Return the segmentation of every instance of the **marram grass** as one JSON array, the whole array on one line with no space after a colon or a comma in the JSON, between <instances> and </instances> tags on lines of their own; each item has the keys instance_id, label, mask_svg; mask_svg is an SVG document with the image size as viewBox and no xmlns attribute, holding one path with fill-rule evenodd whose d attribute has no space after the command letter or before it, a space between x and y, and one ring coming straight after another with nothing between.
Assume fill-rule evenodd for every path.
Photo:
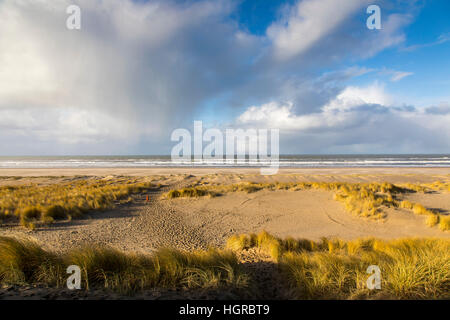
<instances>
[{"instance_id":1,"label":"marram grass","mask_svg":"<svg viewBox=\"0 0 450 320\"><path fill-rule=\"evenodd\" d=\"M42 283L58 287L65 286L67 278L66 269L69 265L77 265L81 268L82 283L83 289L103 288L127 294L146 289L160 288L173 289L179 288L194 289L198 288L207 289L227 288L238 289L248 287L248 278L234 253L228 250L214 249L203 251L186 252L173 249L161 249L150 255L128 254L112 248L95 246L84 247L71 250L64 254L57 255L44 250L34 243L30 241L4 237L0 237L0 284L27 284Z\"/></svg>"},{"instance_id":2,"label":"marram grass","mask_svg":"<svg viewBox=\"0 0 450 320\"><path fill-rule=\"evenodd\" d=\"M294 298L305 299L450 299L450 240L440 239L406 239L396 240L362 239L350 241L322 239L321 241L288 238L284 239L277 238L265 232L258 234L235 236L228 240L227 247L236 250L242 250L256 248L269 255L278 263L281 274L295 293ZM376 265L380 268L382 281L381 290L368 290L366 282L369 276L366 272L369 265Z\"/></svg>"},{"instance_id":3,"label":"marram grass","mask_svg":"<svg viewBox=\"0 0 450 320\"><path fill-rule=\"evenodd\" d=\"M439 228L444 231L450 231L450 216L446 216L440 215Z\"/></svg>"},{"instance_id":4,"label":"marram grass","mask_svg":"<svg viewBox=\"0 0 450 320\"><path fill-rule=\"evenodd\" d=\"M440 215L436 214L431 214L427 216L426 224L431 227L432 227L438 224L440 219Z\"/></svg>"},{"instance_id":5,"label":"marram grass","mask_svg":"<svg viewBox=\"0 0 450 320\"><path fill-rule=\"evenodd\" d=\"M253 282L259 278L254 274L259 268L249 268L237 258L236 253L255 248L265 255L270 255L277 266L274 270L283 281L286 292L291 292L294 299L450 299L450 240L440 239L415 239L383 240L370 238L347 241L336 239L324 239L317 241L289 238L281 239L264 232L257 234L234 236L228 240L226 248L189 252L172 249L160 249L150 255L126 253L111 248L94 246L78 248L62 254L50 253L31 241L0 237L0 285L11 284L26 285L38 283L56 287L65 287L67 276L66 267L75 264L82 269L82 289L103 288L125 294L130 294L149 289L190 289L239 290L247 297L254 292L254 287L263 288L267 286L255 286ZM377 265L381 271L381 290L369 290L366 283L369 276L366 272L369 265Z\"/></svg>"},{"instance_id":6,"label":"marram grass","mask_svg":"<svg viewBox=\"0 0 450 320\"><path fill-rule=\"evenodd\" d=\"M104 210L113 208L116 203L122 203L131 201L130 195L142 192L154 187L149 183L135 180L119 179L106 180L100 179L93 179L89 180L77 180L62 184L40 185L35 184L19 186L8 186L0 187L0 220L14 220L19 221L22 225L33 229L37 223L51 223L55 220L60 219L68 219L77 218L92 210Z\"/></svg>"}]
</instances>

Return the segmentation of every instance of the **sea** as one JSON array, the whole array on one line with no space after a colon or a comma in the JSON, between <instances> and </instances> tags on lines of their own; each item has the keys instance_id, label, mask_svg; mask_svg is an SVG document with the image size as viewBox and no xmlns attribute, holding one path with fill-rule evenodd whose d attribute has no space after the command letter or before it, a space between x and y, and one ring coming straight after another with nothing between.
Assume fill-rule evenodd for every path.
<instances>
[{"instance_id":1,"label":"sea","mask_svg":"<svg viewBox=\"0 0 450 320\"><path fill-rule=\"evenodd\" d=\"M181 161L172 161L170 156L141 155L125 156L23 156L19 157L9 156L0 156L0 168L18 168L22 169L29 168L138 168L181 167L260 167L269 164L267 161L251 161L247 159L241 162L230 160L204 160L200 162L196 162L187 160ZM279 158L279 168L324 168L357 167L450 167L450 154L435 154L369 155L281 155Z\"/></svg>"}]
</instances>

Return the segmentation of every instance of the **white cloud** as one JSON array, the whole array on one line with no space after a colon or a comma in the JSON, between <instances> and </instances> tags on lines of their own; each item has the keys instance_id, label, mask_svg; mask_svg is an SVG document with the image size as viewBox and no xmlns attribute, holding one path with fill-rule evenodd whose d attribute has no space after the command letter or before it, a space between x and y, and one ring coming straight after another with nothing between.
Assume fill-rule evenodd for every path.
<instances>
[{"instance_id":1,"label":"white cloud","mask_svg":"<svg viewBox=\"0 0 450 320\"><path fill-rule=\"evenodd\" d=\"M392 98L385 91L383 86L376 83L366 87L347 87L332 100L321 108L320 112L302 115L297 115L294 111L292 102L281 103L272 102L258 106L251 106L236 119L236 125L263 128L278 128L288 145L295 141L295 152L311 153L318 152L363 152L435 152L439 150L447 150L450 146L450 113L445 105L438 108L419 109L393 106ZM292 150L292 145L284 148Z\"/></svg>"},{"instance_id":2,"label":"white cloud","mask_svg":"<svg viewBox=\"0 0 450 320\"><path fill-rule=\"evenodd\" d=\"M338 2L334 0L305 0L299 2L292 7L287 17L280 21L275 23L268 28L267 35L273 42L276 57L281 60L288 59L301 53L308 49L318 41L332 32L352 14L358 9L361 9L367 1L355 0L348 0Z\"/></svg>"},{"instance_id":3,"label":"white cloud","mask_svg":"<svg viewBox=\"0 0 450 320\"><path fill-rule=\"evenodd\" d=\"M293 111L293 102L279 103L274 101L260 106L251 106L237 118L237 122L243 124L258 124L265 127L275 127L280 129L295 130L304 130L317 128L338 126L351 123L355 120L351 113L362 107L369 105L389 106L392 101L391 97L385 92L383 86L376 83L367 87L357 87L351 86L346 88L331 101L322 107L320 112L303 115L296 115Z\"/></svg>"},{"instance_id":4,"label":"white cloud","mask_svg":"<svg viewBox=\"0 0 450 320\"><path fill-rule=\"evenodd\" d=\"M254 36L230 17L236 5L236 1L188 1L154 0L143 2L128 0L103 1L77 0L83 14L81 31L66 30L66 9L72 0L2 0L0 4L0 130L1 154L46 153L162 153L170 150L170 133L173 128L190 125L206 106L216 103L216 109L207 111L213 114L218 109L224 114L231 114L251 102L258 105L248 109L239 119L239 124L261 123L295 131L334 130L358 126L362 118L379 117L384 108L394 104L381 85L342 88L348 79L374 70L362 67L330 72L322 77L316 77L323 69L334 70L336 62L341 67L350 54L355 59L374 54L387 47L399 44L405 39L401 29L411 20L409 15L387 15L383 22L383 31L369 32L360 18L366 15L364 8L368 1L303 0L290 7L288 14L272 24L263 36ZM392 77L397 80L407 75L399 74ZM277 101L262 106L263 101ZM152 148L163 145L167 148Z\"/></svg>"},{"instance_id":5,"label":"white cloud","mask_svg":"<svg viewBox=\"0 0 450 320\"><path fill-rule=\"evenodd\" d=\"M367 36L367 40L364 42L362 44L360 52L362 57L369 57L373 56L377 53L382 51L387 48L399 45L405 41L406 37L402 29L413 21L413 16L408 13L404 14L395 14L387 15L382 21L382 29L378 31L370 31L375 33Z\"/></svg>"},{"instance_id":6,"label":"white cloud","mask_svg":"<svg viewBox=\"0 0 450 320\"><path fill-rule=\"evenodd\" d=\"M413 21L413 15L406 10L401 14L395 13L389 14L382 10L382 30L369 30L366 26L364 19L369 17L366 12L367 5L374 4L369 0L348 0L344 1L330 0L303 0L290 7L282 17L267 29L267 36L272 41L274 57L279 61L283 61L307 54L311 50L311 56L322 57L324 51L328 52L327 59L336 60L345 55L351 55L365 58L373 56L384 49L398 45L404 42L406 38L402 29ZM411 10L415 7L411 4Z\"/></svg>"},{"instance_id":7,"label":"white cloud","mask_svg":"<svg viewBox=\"0 0 450 320\"><path fill-rule=\"evenodd\" d=\"M395 82L397 82L404 78L415 74L413 72L401 71L394 70L386 68L381 68L383 69L379 70L378 74L384 76L388 76L390 77L390 81Z\"/></svg>"},{"instance_id":8,"label":"white cloud","mask_svg":"<svg viewBox=\"0 0 450 320\"><path fill-rule=\"evenodd\" d=\"M400 72L394 72L394 73L391 78L391 81L396 82L406 77L410 76L414 74L413 72L404 72L398 71Z\"/></svg>"},{"instance_id":9,"label":"white cloud","mask_svg":"<svg viewBox=\"0 0 450 320\"><path fill-rule=\"evenodd\" d=\"M370 104L374 104L379 105L388 106L392 104L392 98L384 91L384 86L376 82L366 87L362 87L350 86L346 88L332 101L328 104L324 106L323 110L346 110L363 105Z\"/></svg>"},{"instance_id":10,"label":"white cloud","mask_svg":"<svg viewBox=\"0 0 450 320\"><path fill-rule=\"evenodd\" d=\"M207 97L221 91L223 78L229 77L231 82L241 74L242 63L237 57L253 56L257 39L240 30L236 26L222 21L232 8L229 2L203 1L181 5L171 1L155 1L139 3L130 0L102 1L80 0L76 3L81 7L82 26L80 31L71 31L66 28L66 8L73 1L65 0L57 1L5 0L0 2L0 109L18 117L9 117L10 123L20 127L20 131L8 131L8 126L0 126L0 134L18 140L26 138L37 143L46 137L41 134L33 134L39 126L39 132L47 132L46 126L50 125L44 118L63 121L51 124L59 129L51 131L55 141L64 149L64 144L77 143L84 149L83 143L105 143L122 152L142 139L152 141L170 137L166 129L183 122ZM36 124L32 127L24 127L23 118ZM122 136L121 143L110 144L118 138Z\"/></svg>"}]
</instances>

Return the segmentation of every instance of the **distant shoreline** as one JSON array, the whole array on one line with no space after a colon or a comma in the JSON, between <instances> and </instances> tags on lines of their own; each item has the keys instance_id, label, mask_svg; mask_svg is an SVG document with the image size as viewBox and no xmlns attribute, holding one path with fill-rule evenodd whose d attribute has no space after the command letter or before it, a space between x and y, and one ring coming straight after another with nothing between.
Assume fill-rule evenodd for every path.
<instances>
[{"instance_id":1,"label":"distant shoreline","mask_svg":"<svg viewBox=\"0 0 450 320\"><path fill-rule=\"evenodd\" d=\"M102 168L17 168L13 169L9 168L0 168L0 176L72 176L79 175L96 176L119 175L135 176L156 175L183 174L201 175L212 174L250 174L259 175L261 170L257 167L248 168L238 167L228 168L220 167L160 167L146 168L138 167L134 168L128 167L124 168L112 167L106 167ZM450 167L344 167L302 168L288 168L284 167L279 169L277 175L294 174L332 174L345 175L360 174L403 175L410 174L419 175L423 174L446 175L450 175Z\"/></svg>"}]
</instances>

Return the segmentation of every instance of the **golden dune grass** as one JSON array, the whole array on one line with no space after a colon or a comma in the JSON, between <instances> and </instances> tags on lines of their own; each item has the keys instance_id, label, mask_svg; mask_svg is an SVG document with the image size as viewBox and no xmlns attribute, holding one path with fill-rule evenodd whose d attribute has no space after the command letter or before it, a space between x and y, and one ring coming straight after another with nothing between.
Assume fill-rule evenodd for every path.
<instances>
[{"instance_id":1,"label":"golden dune grass","mask_svg":"<svg viewBox=\"0 0 450 320\"><path fill-rule=\"evenodd\" d=\"M161 249L151 255L126 254L112 248L92 246L74 249L64 254L57 255L42 249L33 242L4 237L0 237L0 284L22 284L43 283L58 287L64 286L66 277L65 270L68 265L77 264L82 270L83 289L104 288L128 294L145 289L160 288L180 289L185 288L212 288L220 290L238 289L249 293L254 286L256 268L245 268L234 252L256 248L264 254L270 255L279 268L274 269L285 282L287 291L295 293L291 298L304 299L370 299L374 298L399 299L450 299L450 240L436 239L405 239L397 240L361 239L350 241L335 239L324 239L317 241L289 238L281 239L264 232L257 234L234 236L227 241L227 249L210 249L206 251L185 252L173 249ZM369 276L366 271L369 265L377 265L381 270L382 290L368 290L366 283Z\"/></svg>"},{"instance_id":2,"label":"golden dune grass","mask_svg":"<svg viewBox=\"0 0 450 320\"><path fill-rule=\"evenodd\" d=\"M444 231L449 231L450 229L450 216L446 216L440 215L439 224L439 228Z\"/></svg>"},{"instance_id":3,"label":"golden dune grass","mask_svg":"<svg viewBox=\"0 0 450 320\"><path fill-rule=\"evenodd\" d=\"M104 210L113 208L116 203L122 203L131 201L130 195L142 192L154 187L149 183L132 180L115 179L111 180L96 179L92 180L79 180L61 184L56 184L40 186L35 184L19 186L8 186L0 187L0 220L18 220L23 225L32 229L38 223L51 223L55 220L59 219L74 218L80 217L87 212L91 210Z\"/></svg>"},{"instance_id":4,"label":"golden dune grass","mask_svg":"<svg viewBox=\"0 0 450 320\"><path fill-rule=\"evenodd\" d=\"M112 248L95 246L88 246L72 250L64 254L57 255L44 250L31 241L0 237L0 284L20 284L43 283L58 287L64 286L67 278L66 269L69 265L78 265L82 272L83 289L87 289L95 287L109 289L124 293L130 293L145 289L158 288L240 288L246 286L248 279L238 262L237 258L231 251L216 249L205 251L186 252L173 249L161 249L151 255L127 254Z\"/></svg>"},{"instance_id":5,"label":"golden dune grass","mask_svg":"<svg viewBox=\"0 0 450 320\"><path fill-rule=\"evenodd\" d=\"M296 298L303 299L354 299L375 298L398 299L450 299L450 241L439 239L405 239L388 241L376 239L361 239L350 241L322 239L322 241L316 242L304 239L279 239L265 232L255 235L247 235L235 236L228 240L227 247L237 251L255 247L270 255L279 265L280 271L291 287L295 290ZM369 290L366 283L368 276L366 270L369 265L377 265L381 270L382 285L380 290Z\"/></svg>"},{"instance_id":6,"label":"golden dune grass","mask_svg":"<svg viewBox=\"0 0 450 320\"><path fill-rule=\"evenodd\" d=\"M427 216L426 224L431 227L432 227L438 224L440 219L440 215L436 214L431 214Z\"/></svg>"}]
</instances>

